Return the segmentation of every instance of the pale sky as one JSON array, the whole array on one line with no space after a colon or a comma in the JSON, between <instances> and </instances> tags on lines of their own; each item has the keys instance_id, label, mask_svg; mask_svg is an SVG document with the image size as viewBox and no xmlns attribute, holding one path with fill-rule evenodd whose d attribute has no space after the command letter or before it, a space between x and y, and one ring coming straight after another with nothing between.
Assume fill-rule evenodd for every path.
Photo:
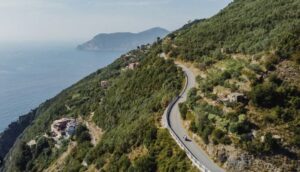
<instances>
[{"instance_id":1,"label":"pale sky","mask_svg":"<svg viewBox=\"0 0 300 172\"><path fill-rule=\"evenodd\" d=\"M105 33L129 31L130 32L138 32L153 27L159 26L171 30L177 29L190 20L210 17L226 6L232 0L0 0L0 42L27 41L84 41L89 39L99 33Z\"/></svg>"}]
</instances>

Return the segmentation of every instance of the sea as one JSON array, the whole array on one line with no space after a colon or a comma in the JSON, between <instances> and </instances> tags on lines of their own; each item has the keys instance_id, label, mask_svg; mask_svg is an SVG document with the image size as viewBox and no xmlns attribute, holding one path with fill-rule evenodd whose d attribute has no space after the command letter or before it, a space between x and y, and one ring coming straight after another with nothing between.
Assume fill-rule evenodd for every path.
<instances>
[{"instance_id":1,"label":"sea","mask_svg":"<svg viewBox=\"0 0 300 172\"><path fill-rule=\"evenodd\" d=\"M0 43L0 133L7 128L10 123L18 119L19 116L27 113L46 100L52 98L64 89L70 86L91 73L110 64L124 52L116 51L92 52L80 51L76 49L76 44L72 43L4 43Z\"/></svg>"}]
</instances>

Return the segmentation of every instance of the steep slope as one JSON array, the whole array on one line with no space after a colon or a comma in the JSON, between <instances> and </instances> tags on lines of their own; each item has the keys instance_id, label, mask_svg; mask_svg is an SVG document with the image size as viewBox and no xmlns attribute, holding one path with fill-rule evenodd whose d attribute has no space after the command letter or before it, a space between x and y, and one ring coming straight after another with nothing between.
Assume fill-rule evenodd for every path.
<instances>
[{"instance_id":1,"label":"steep slope","mask_svg":"<svg viewBox=\"0 0 300 172\"><path fill-rule=\"evenodd\" d=\"M192 63L198 69L197 76L198 87L191 91L187 102L181 105L181 111L184 122L191 135L207 152L210 156L230 171L291 171L299 171L300 145L299 133L300 129L300 85L298 77L300 73L300 1L294 0L236 0L218 14L210 19L197 20L170 34L163 42L163 49L167 56Z\"/></svg>"},{"instance_id":2,"label":"steep slope","mask_svg":"<svg viewBox=\"0 0 300 172\"><path fill-rule=\"evenodd\" d=\"M132 51L122 57L107 67L92 74L73 86L65 90L59 95L47 102L47 108L41 106L36 119L23 133L17 141L5 160L4 171L41 171L48 168L57 171L85 171L93 169L108 171L167 171L171 170L180 171L195 171L188 159L168 134L167 129L160 129L160 117L168 103L181 89L183 77L182 72L170 61L166 61L158 56L161 51L161 42L157 42L149 49L140 49ZM69 139L58 142L51 138L50 127L53 121L63 117L71 117L76 118L79 125L74 136ZM94 146L91 139L89 128L84 124L91 119L105 132L99 142ZM130 63L140 63L134 69L126 68ZM101 80L109 83L107 87L103 87Z\"/></svg>"},{"instance_id":3,"label":"steep slope","mask_svg":"<svg viewBox=\"0 0 300 172\"><path fill-rule=\"evenodd\" d=\"M159 40L149 48L145 47L129 52L111 65L94 73L47 102L38 112L38 116L19 138L6 158L4 169L8 171L39 171L56 166L57 159L64 158L59 171L93 171L97 170L112 171L191 171L195 170L183 152L177 146L165 129L160 128L160 118L169 101L179 92L183 84L183 73L169 60L165 61L158 56L163 52L170 58L191 63L197 70L197 87L190 91L186 102L179 105L183 123L190 135L189 137L195 141L218 163L228 171L300 171L299 159L300 155L300 92L299 88L300 60L300 31L300 2L296 0L236 0L211 19L197 20L170 34L163 41ZM74 117L81 123L71 140L65 140L59 144L48 137L52 121L63 117ZM104 133L96 147L91 142L90 130L83 124L91 118ZM68 150L75 141L76 149L69 154Z\"/></svg>"},{"instance_id":4,"label":"steep slope","mask_svg":"<svg viewBox=\"0 0 300 172\"><path fill-rule=\"evenodd\" d=\"M151 44L155 41L156 41L157 37L164 37L170 32L162 28L158 28L154 28L138 33L133 33L125 32L119 33L103 34L99 34L96 36L91 40L83 44L78 46L78 50L98 51L116 50L121 51L127 51L133 49L134 49L138 46L140 46L146 44Z\"/></svg>"},{"instance_id":5,"label":"steep slope","mask_svg":"<svg viewBox=\"0 0 300 172\"><path fill-rule=\"evenodd\" d=\"M227 53L239 53L254 54L259 52L276 50L277 53L284 57L289 55L297 50L299 51L299 27L300 23L299 18L299 1L295 0L289 0L285 1L281 0L268 1L264 0L236 0L227 7L210 19L199 20L189 24L176 32L170 35L170 37L178 47L177 53L181 53L186 59L195 60L203 56L212 54L222 50Z\"/></svg>"}]
</instances>

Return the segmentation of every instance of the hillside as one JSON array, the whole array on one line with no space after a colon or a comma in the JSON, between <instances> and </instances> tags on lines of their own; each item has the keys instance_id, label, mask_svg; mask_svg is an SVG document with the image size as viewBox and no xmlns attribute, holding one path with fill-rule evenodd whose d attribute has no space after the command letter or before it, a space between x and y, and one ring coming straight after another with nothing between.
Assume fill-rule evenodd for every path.
<instances>
[{"instance_id":1,"label":"hillside","mask_svg":"<svg viewBox=\"0 0 300 172\"><path fill-rule=\"evenodd\" d=\"M200 137L196 139L208 154L226 169L230 171L260 171L262 167L266 171L299 171L300 145L299 133L300 129L300 82L299 78L300 70L300 1L292 0L236 0L218 14L209 19L197 20L172 33L164 40L163 49L169 57L191 63L197 70L197 76L198 87L190 92L189 100L181 106L182 116L192 137L193 133Z\"/></svg>"},{"instance_id":2,"label":"hillside","mask_svg":"<svg viewBox=\"0 0 300 172\"><path fill-rule=\"evenodd\" d=\"M157 57L157 53L161 52L161 42L157 42L149 49L139 49L129 52L107 67L92 74L73 86L65 90L54 98L48 101L38 109L37 116L31 125L26 129L5 159L4 171L41 171L48 168L57 171L84 171L96 169L107 171L125 171L129 170L140 171L166 171L170 170L195 171L190 162L183 152L170 137L166 129L160 128L160 118L169 101L180 91L183 79L182 72L170 61ZM79 122L75 135L68 140L56 141L50 132L50 126L54 121L63 117L74 118ZM90 130L86 123L93 123L99 127L101 138L96 144L92 144L93 136L89 133L97 133ZM139 65L133 69L125 68L130 64L139 62ZM108 86L102 86L102 81L109 82Z\"/></svg>"},{"instance_id":3,"label":"hillside","mask_svg":"<svg viewBox=\"0 0 300 172\"><path fill-rule=\"evenodd\" d=\"M38 107L35 119L23 132L5 159L4 171L41 171L45 169L54 171L197 171L185 154L176 144L166 129L163 129L160 122L164 111L170 102L182 89L184 81L183 72L175 66L174 61L190 67L196 76L197 86L189 92L187 101L179 105L182 121L193 143L198 143L212 159L227 171L300 171L300 82L299 78L300 68L300 0L235 0L227 7L211 18L193 21L172 33L162 40L158 39L152 46L142 46L123 55L111 65L92 74ZM56 141L50 130L54 121L64 117L74 119L78 124L74 135L69 138ZM161 57L164 52L166 60Z\"/></svg>"},{"instance_id":4,"label":"hillside","mask_svg":"<svg viewBox=\"0 0 300 172\"><path fill-rule=\"evenodd\" d=\"M119 33L103 34L99 34L96 36L91 40L77 47L79 50L94 51L112 51L110 50L119 51L128 51L142 45L154 43L152 42L156 41L157 37L164 37L170 32L162 28L156 27L139 33L135 33L123 32Z\"/></svg>"}]
</instances>

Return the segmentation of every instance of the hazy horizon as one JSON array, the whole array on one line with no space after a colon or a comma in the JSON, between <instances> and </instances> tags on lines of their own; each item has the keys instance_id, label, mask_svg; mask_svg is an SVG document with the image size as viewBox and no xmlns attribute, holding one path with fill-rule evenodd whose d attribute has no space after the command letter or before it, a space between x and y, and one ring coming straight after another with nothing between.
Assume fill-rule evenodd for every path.
<instances>
[{"instance_id":1,"label":"hazy horizon","mask_svg":"<svg viewBox=\"0 0 300 172\"><path fill-rule=\"evenodd\" d=\"M215 14L227 5L232 0L191 0L187 1L173 0L116 0L112 2L108 0L67 0L63 1L57 0L8 0L0 0L0 21L1 25L0 42L61 42L78 42L85 41L100 33L125 32L139 32L154 27L161 27L171 31L175 30L191 20L210 17Z\"/></svg>"}]
</instances>

